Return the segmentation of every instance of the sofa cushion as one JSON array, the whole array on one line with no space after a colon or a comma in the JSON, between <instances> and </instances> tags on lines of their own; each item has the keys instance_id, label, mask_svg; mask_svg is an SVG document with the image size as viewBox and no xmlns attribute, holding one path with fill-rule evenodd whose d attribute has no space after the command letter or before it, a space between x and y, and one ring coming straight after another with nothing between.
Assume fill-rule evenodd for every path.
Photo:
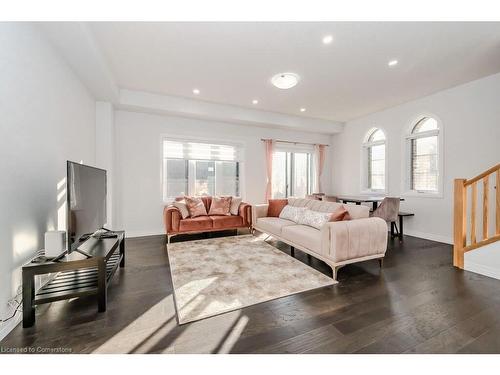
<instances>
[{"instance_id":1,"label":"sofa cushion","mask_svg":"<svg viewBox=\"0 0 500 375\"><path fill-rule=\"evenodd\" d=\"M242 198L240 197L235 197L233 196L231 200L230 213L232 215L239 215L239 209L240 205L242 202Z\"/></svg>"},{"instance_id":2,"label":"sofa cushion","mask_svg":"<svg viewBox=\"0 0 500 375\"><path fill-rule=\"evenodd\" d=\"M336 221L351 220L350 216L346 208L342 206L343 207L339 207L331 214L330 219L330 221L334 222Z\"/></svg>"},{"instance_id":3,"label":"sofa cushion","mask_svg":"<svg viewBox=\"0 0 500 375\"><path fill-rule=\"evenodd\" d=\"M369 207L360 205L350 205L334 202L328 202L309 199L299 198L288 198L288 204L295 207L304 207L315 211L324 212L328 212L332 213L338 208L343 206L348 211L349 215L352 220L369 217Z\"/></svg>"},{"instance_id":4,"label":"sofa cushion","mask_svg":"<svg viewBox=\"0 0 500 375\"><path fill-rule=\"evenodd\" d=\"M201 231L213 228L213 221L211 217L205 216L199 216L201 217L191 218L180 220L179 227L179 231L183 232L194 231Z\"/></svg>"},{"instance_id":5,"label":"sofa cushion","mask_svg":"<svg viewBox=\"0 0 500 375\"><path fill-rule=\"evenodd\" d=\"M295 225L294 221L291 221L279 218L271 217L263 217L257 219L256 226L259 229L261 229L267 233L276 235L281 236L282 228L286 226Z\"/></svg>"},{"instance_id":6,"label":"sofa cushion","mask_svg":"<svg viewBox=\"0 0 500 375\"><path fill-rule=\"evenodd\" d=\"M321 229L321 228L325 223L329 222L333 214L320 212L307 209L306 208L298 218L297 224L306 225L317 229ZM347 211L344 212L347 213Z\"/></svg>"},{"instance_id":7,"label":"sofa cushion","mask_svg":"<svg viewBox=\"0 0 500 375\"><path fill-rule=\"evenodd\" d=\"M321 255L321 231L310 226L302 225L283 226L281 235L283 238L303 247L311 250Z\"/></svg>"},{"instance_id":8,"label":"sofa cushion","mask_svg":"<svg viewBox=\"0 0 500 375\"><path fill-rule=\"evenodd\" d=\"M205 201L201 199L203 198L197 197L187 197L187 196L184 198L191 217L191 218L195 218L199 216L207 216L207 212L206 205Z\"/></svg>"},{"instance_id":9,"label":"sofa cushion","mask_svg":"<svg viewBox=\"0 0 500 375\"><path fill-rule=\"evenodd\" d=\"M230 216L209 216L213 221L213 229L220 229L229 228L242 227L243 225L243 220L242 216L236 216L232 215Z\"/></svg>"},{"instance_id":10,"label":"sofa cushion","mask_svg":"<svg viewBox=\"0 0 500 375\"><path fill-rule=\"evenodd\" d=\"M303 207L295 207L290 205L286 205L281 212L279 216L280 218L292 221L295 223L297 223L304 212L307 208Z\"/></svg>"},{"instance_id":11,"label":"sofa cushion","mask_svg":"<svg viewBox=\"0 0 500 375\"><path fill-rule=\"evenodd\" d=\"M216 215L230 215L231 202L232 198L231 196L226 197L222 197L214 196L216 197L212 197L212 199L210 207L208 214L209 216Z\"/></svg>"},{"instance_id":12,"label":"sofa cushion","mask_svg":"<svg viewBox=\"0 0 500 375\"><path fill-rule=\"evenodd\" d=\"M272 217L279 217L281 212L286 205L288 204L288 200L286 199L269 199L268 204L268 211L267 216Z\"/></svg>"},{"instance_id":13,"label":"sofa cushion","mask_svg":"<svg viewBox=\"0 0 500 375\"><path fill-rule=\"evenodd\" d=\"M174 207L175 207L179 210L183 220L189 217L190 215L188 208L184 199L179 201L177 200L172 203Z\"/></svg>"}]
</instances>

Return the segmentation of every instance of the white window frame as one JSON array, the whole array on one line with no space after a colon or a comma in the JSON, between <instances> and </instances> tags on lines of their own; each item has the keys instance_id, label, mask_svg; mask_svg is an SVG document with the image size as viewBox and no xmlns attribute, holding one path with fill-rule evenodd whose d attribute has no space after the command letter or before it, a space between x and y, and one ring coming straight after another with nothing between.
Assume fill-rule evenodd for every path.
<instances>
[{"instance_id":1,"label":"white window frame","mask_svg":"<svg viewBox=\"0 0 500 375\"><path fill-rule=\"evenodd\" d=\"M360 179L361 183L360 190L361 194L374 195L383 195L387 194L388 190L388 160L387 156L388 144L387 133L385 129L379 126L374 126L369 129L365 134L363 140L361 150L361 174ZM369 178L368 174L369 168L369 162L368 158L369 148L373 146L381 145L385 145L384 164L384 189L373 189L369 188ZM370 142L368 141L372 134L378 130L383 132L385 139L383 140Z\"/></svg>"},{"instance_id":2,"label":"white window frame","mask_svg":"<svg viewBox=\"0 0 500 375\"><path fill-rule=\"evenodd\" d=\"M403 137L403 143L402 147L404 158L402 176L405 176L402 180L402 195L408 197L435 198L443 198L444 161L443 159L444 141L444 131L442 123L438 116L432 113L425 112L417 116L415 116L406 128ZM422 191L411 189L412 161L412 140L414 139L437 135L438 141L437 151L438 159L438 177L437 190L436 192ZM414 134L413 130L418 123L425 118L432 118L436 120L438 129Z\"/></svg>"},{"instance_id":3,"label":"white window frame","mask_svg":"<svg viewBox=\"0 0 500 375\"><path fill-rule=\"evenodd\" d=\"M165 181L164 170L164 141L168 139L171 140L188 141L200 143L218 144L232 146L240 148L241 152L241 160L239 161L239 191L240 195L245 202L246 198L246 169L245 165L246 141L234 140L228 141L214 138L186 135L161 134L159 144L159 156L160 164L159 162L160 176L160 194L161 198L160 201L162 205L172 203L175 197L164 197L164 185Z\"/></svg>"}]
</instances>

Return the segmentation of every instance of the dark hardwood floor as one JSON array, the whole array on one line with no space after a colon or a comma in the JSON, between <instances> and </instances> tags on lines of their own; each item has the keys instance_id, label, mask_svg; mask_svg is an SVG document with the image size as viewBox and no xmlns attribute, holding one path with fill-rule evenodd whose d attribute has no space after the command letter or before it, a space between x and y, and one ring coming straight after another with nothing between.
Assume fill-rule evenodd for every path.
<instances>
[{"instance_id":1,"label":"dark hardwood floor","mask_svg":"<svg viewBox=\"0 0 500 375\"><path fill-rule=\"evenodd\" d=\"M35 326L24 330L20 324L0 343L2 347L66 348L75 353L345 353L500 353L500 281L452 268L452 246L407 236L403 242L389 239L389 247L383 268L379 269L377 260L346 266L339 271L339 284L271 301L200 321L180 326L176 322L172 293L172 288L164 236L154 236L127 240L127 266L116 274L109 289L108 312L98 313L94 297L57 302L37 308ZM309 263L307 255L296 250L296 258L331 276L331 270L323 263L313 258ZM289 247L282 243L273 242L278 247L289 254Z\"/></svg>"}]
</instances>

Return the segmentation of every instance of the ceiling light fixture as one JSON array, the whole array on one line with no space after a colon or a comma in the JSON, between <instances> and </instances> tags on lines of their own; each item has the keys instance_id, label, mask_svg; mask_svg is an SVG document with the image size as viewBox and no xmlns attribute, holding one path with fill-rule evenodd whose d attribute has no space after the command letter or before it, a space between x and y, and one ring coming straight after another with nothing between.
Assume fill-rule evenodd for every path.
<instances>
[{"instance_id":1,"label":"ceiling light fixture","mask_svg":"<svg viewBox=\"0 0 500 375\"><path fill-rule=\"evenodd\" d=\"M252 100L252 104L256 105L257 103L258 105L258 101L259 100L256 99Z\"/></svg>"},{"instance_id":2,"label":"ceiling light fixture","mask_svg":"<svg viewBox=\"0 0 500 375\"><path fill-rule=\"evenodd\" d=\"M192 93L196 95L200 94L200 90L195 88L192 92L194 92Z\"/></svg>"},{"instance_id":3,"label":"ceiling light fixture","mask_svg":"<svg viewBox=\"0 0 500 375\"><path fill-rule=\"evenodd\" d=\"M394 66L398 64L398 60L392 60L388 62L388 66Z\"/></svg>"},{"instance_id":4,"label":"ceiling light fixture","mask_svg":"<svg viewBox=\"0 0 500 375\"><path fill-rule=\"evenodd\" d=\"M289 89L297 85L298 82L300 78L297 74L293 73L281 73L274 75L271 79L271 83L276 87L280 89Z\"/></svg>"},{"instance_id":5,"label":"ceiling light fixture","mask_svg":"<svg viewBox=\"0 0 500 375\"><path fill-rule=\"evenodd\" d=\"M323 44L330 44L333 40L333 36L331 35L328 35L324 36L322 40Z\"/></svg>"},{"instance_id":6,"label":"ceiling light fixture","mask_svg":"<svg viewBox=\"0 0 500 375\"><path fill-rule=\"evenodd\" d=\"M300 108L300 112L305 112L306 110L306 108Z\"/></svg>"}]
</instances>

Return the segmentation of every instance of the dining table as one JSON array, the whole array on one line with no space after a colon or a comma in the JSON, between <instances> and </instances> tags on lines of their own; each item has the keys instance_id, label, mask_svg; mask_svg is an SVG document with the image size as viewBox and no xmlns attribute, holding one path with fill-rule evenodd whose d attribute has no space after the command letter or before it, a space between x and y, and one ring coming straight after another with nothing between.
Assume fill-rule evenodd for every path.
<instances>
[{"instance_id":1,"label":"dining table","mask_svg":"<svg viewBox=\"0 0 500 375\"><path fill-rule=\"evenodd\" d=\"M379 202L380 202L386 197L382 196L378 196L360 195L339 195L341 196L337 196L338 201L344 203L355 203L356 205L360 205L363 203L371 203L373 208L373 212L378 206ZM404 201L404 198L400 198L400 201Z\"/></svg>"},{"instance_id":2,"label":"dining table","mask_svg":"<svg viewBox=\"0 0 500 375\"><path fill-rule=\"evenodd\" d=\"M338 201L345 204L349 203L353 203L357 205L361 205L363 203L371 203L374 211L377 209L378 205L385 197L383 196L355 195L341 195L336 197ZM398 232L397 237L402 239L404 234L403 230L403 218L415 216L414 213L409 212L405 212L399 211L398 215L399 223L399 230L397 229L396 222L391 222L391 237L395 237L395 230ZM404 198L400 198L400 201L404 201Z\"/></svg>"}]
</instances>

